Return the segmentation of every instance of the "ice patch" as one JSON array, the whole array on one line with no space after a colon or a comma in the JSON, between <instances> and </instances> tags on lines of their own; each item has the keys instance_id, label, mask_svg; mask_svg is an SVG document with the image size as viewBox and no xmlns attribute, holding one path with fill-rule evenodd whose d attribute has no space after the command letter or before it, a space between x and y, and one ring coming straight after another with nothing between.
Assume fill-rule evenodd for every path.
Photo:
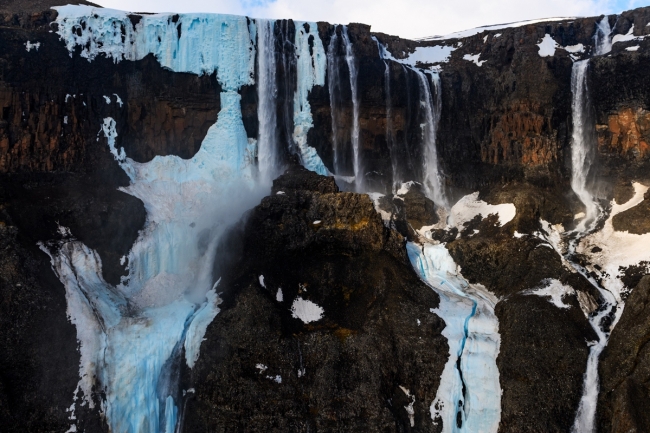
<instances>
[{"instance_id":1,"label":"ice patch","mask_svg":"<svg viewBox=\"0 0 650 433\"><path fill-rule=\"evenodd\" d=\"M484 218L491 214L498 215L500 225L503 226L512 220L516 215L516 207L511 203L495 205L491 205L481 200L478 200L479 192L467 195L460 199L451 209L448 222L450 226L461 228L465 222L472 220L476 216L480 214Z\"/></svg>"},{"instance_id":2,"label":"ice patch","mask_svg":"<svg viewBox=\"0 0 650 433\"><path fill-rule=\"evenodd\" d=\"M295 318L299 319L305 323L308 323L320 320L323 316L324 312L323 308L312 302L299 297L294 300L291 308L292 316Z\"/></svg>"},{"instance_id":3,"label":"ice patch","mask_svg":"<svg viewBox=\"0 0 650 433\"><path fill-rule=\"evenodd\" d=\"M484 63L488 60L479 61L480 55L482 54L478 53L480 54L472 55L468 54L464 55L463 59L474 63L478 66L481 67L483 63Z\"/></svg>"},{"instance_id":4,"label":"ice patch","mask_svg":"<svg viewBox=\"0 0 650 433\"><path fill-rule=\"evenodd\" d=\"M205 340L203 337L209 325L220 311L218 305L222 302L215 291L218 281L214 288L206 294L206 300L199 308L194 315L193 319L188 327L184 345L185 349L186 362L189 368L193 368L199 356L201 343Z\"/></svg>"},{"instance_id":5,"label":"ice patch","mask_svg":"<svg viewBox=\"0 0 650 433\"><path fill-rule=\"evenodd\" d=\"M566 309L570 308L570 305L564 303L563 296L576 295L575 290L570 286L562 284L559 280L553 279L547 279L541 282L540 287L523 292L526 295L535 295L549 298L549 302L561 309Z\"/></svg>"}]
</instances>

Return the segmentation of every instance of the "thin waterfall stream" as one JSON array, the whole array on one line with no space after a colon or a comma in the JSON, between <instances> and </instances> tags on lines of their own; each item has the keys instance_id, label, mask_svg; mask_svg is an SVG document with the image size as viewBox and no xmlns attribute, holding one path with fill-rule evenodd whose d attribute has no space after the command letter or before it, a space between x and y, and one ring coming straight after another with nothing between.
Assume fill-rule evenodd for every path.
<instances>
[{"instance_id":1,"label":"thin waterfall stream","mask_svg":"<svg viewBox=\"0 0 650 433\"><path fill-rule=\"evenodd\" d=\"M607 345L617 312L620 314L615 295L600 284L575 258L576 250L581 240L597 230L598 225L606 216L604 211L592 193L589 186L589 172L594 162L597 143L594 121L590 112L588 76L589 59L573 63L571 82L573 127L571 145L572 166L571 187L585 207L585 214L576 228L567 235L567 249L565 257L570 264L598 290L601 297L600 306L589 316L589 321L599 340L591 343L590 351L584 376L583 392L572 429L572 433L595 433L595 421L599 389L599 380L598 365L600 356ZM594 38L596 55L607 54L611 49L610 29L608 19L606 15L598 24Z\"/></svg>"}]
</instances>

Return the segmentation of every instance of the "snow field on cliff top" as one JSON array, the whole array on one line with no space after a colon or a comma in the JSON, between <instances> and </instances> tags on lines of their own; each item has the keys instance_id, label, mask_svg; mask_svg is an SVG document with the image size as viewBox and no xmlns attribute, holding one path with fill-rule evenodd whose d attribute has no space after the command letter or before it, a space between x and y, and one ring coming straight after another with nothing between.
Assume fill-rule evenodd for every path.
<instances>
[{"instance_id":1,"label":"snow field on cliff top","mask_svg":"<svg viewBox=\"0 0 650 433\"><path fill-rule=\"evenodd\" d=\"M208 14L166 15L144 15L134 29L125 12L78 6L58 7L59 34L72 54L76 47L81 47L81 56L91 61L100 53L117 61L141 59L151 52L163 67L176 71L200 74L215 72L223 90L217 122L208 131L199 151L192 158L185 160L175 156L156 157L148 163L136 163L117 147L115 121L107 117L101 130L113 154L132 182L122 190L143 200L147 214L146 225L128 256L128 275L118 287L111 287L101 278L101 264L96 253L78 242L67 239L52 260L55 270L65 286L71 320L76 326L81 348L80 387L91 405L91 390L94 380L107 397L101 405L112 430L123 432L172 432L177 424L181 399L176 377L169 370L178 359L184 345L187 366L193 367L207 326L217 314L219 300L212 271L217 241L227 227L238 220L243 211L255 205L268 191L257 186L254 173L255 142L248 139L243 125L238 90L241 86L254 84L256 27L244 17ZM323 81L315 68L299 74L305 81L296 93L297 102L306 101L306 92L315 83ZM311 127L311 118L298 111L296 126ZM90 312L94 309L100 313L98 319ZM305 47L308 35L302 35ZM122 41L122 28L127 36Z\"/></svg>"},{"instance_id":2,"label":"snow field on cliff top","mask_svg":"<svg viewBox=\"0 0 650 433\"><path fill-rule=\"evenodd\" d=\"M442 420L444 433L457 432L496 432L499 426L501 410L501 392L496 361L500 345L500 336L498 330L498 321L494 313L494 306L498 300L481 285L470 285L461 275L457 266L444 245L440 244L436 245L426 243L422 246L409 242L406 247L412 265L423 281L439 294L440 304L438 308L431 311L443 319L446 325L442 333L447 338L449 347L449 358L442 373L440 386L435 399L430 406L431 418L437 425ZM458 412L462 420L462 426L458 427L457 420ZM457 366L460 357L460 372Z\"/></svg>"}]
</instances>

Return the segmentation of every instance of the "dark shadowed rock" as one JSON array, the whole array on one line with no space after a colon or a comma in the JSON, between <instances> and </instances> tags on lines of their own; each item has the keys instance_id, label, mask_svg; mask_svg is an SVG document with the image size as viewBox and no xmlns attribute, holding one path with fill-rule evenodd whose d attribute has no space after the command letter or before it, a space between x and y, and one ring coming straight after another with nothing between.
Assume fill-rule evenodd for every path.
<instances>
[{"instance_id":1,"label":"dark shadowed rock","mask_svg":"<svg viewBox=\"0 0 650 433\"><path fill-rule=\"evenodd\" d=\"M601 387L598 404L598 418L601 432L606 433L650 432L650 344L650 276L645 276L628 297L622 316L612 333L609 342L602 355L599 367Z\"/></svg>"},{"instance_id":2,"label":"dark shadowed rock","mask_svg":"<svg viewBox=\"0 0 650 433\"><path fill-rule=\"evenodd\" d=\"M196 384L196 397L188 401L185 430L191 432L240 430L253 432L320 431L440 431L431 421L429 407L435 396L448 352L447 340L439 334L445 325L430 309L438 305L438 296L419 280L406 259L402 237L385 228L367 195L318 191L331 181L303 169L291 169L274 183L274 190L285 191L266 198L249 215L239 236L243 244L241 259L224 277L222 310L208 329L199 360L191 374ZM306 323L292 315L292 304L298 300L309 300L323 309L322 319ZM405 408L412 402L405 390L415 397L413 427ZM297 190L296 178L306 186Z\"/></svg>"}]
</instances>

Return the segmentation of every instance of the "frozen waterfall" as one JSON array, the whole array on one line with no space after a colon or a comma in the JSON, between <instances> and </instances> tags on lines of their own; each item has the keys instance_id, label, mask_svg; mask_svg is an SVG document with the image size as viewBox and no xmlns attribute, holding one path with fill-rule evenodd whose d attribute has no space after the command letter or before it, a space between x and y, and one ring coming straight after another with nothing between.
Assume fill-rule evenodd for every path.
<instances>
[{"instance_id":1,"label":"frozen waterfall","mask_svg":"<svg viewBox=\"0 0 650 433\"><path fill-rule=\"evenodd\" d=\"M427 283L440 297L440 306L432 312L444 319L446 326L442 333L448 339L449 357L442 374L440 386L430 408L432 421L437 424L442 420L442 433L476 432L496 433L500 422L501 412L501 391L496 360L500 346L500 336L498 330L498 321L494 313L497 298L480 285L471 285L460 275L458 267L443 244L426 244L422 246L409 242L406 247L412 265L423 281Z\"/></svg>"}]
</instances>

